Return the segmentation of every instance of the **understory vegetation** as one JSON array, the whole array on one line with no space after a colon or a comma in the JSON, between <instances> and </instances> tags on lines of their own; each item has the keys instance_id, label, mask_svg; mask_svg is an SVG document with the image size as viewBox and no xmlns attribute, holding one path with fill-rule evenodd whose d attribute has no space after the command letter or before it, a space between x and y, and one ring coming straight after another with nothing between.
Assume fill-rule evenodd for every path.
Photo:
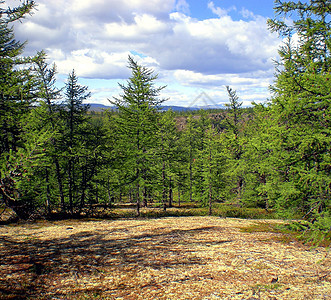
<instances>
[{"instance_id":1,"label":"understory vegetation","mask_svg":"<svg viewBox=\"0 0 331 300\"><path fill-rule=\"evenodd\" d=\"M224 217L303 219L291 227L319 241L329 237L331 223L330 208L331 168L330 149L331 41L330 18L330 1L326 0L302 2L294 1L285 2L275 1L275 19L268 21L270 30L279 33L285 44L279 49L280 59L277 63L271 99L262 104L255 104L250 108L244 108L236 91L227 85L229 101L225 110L202 110L198 112L184 112L162 111L161 107L165 100L159 97L164 87L156 87L157 75L150 69L141 65L130 56L127 61L132 76L121 86L122 94L110 100L116 109L98 113L89 111L88 101L90 94L88 87L81 85L74 70L69 74L64 87L60 90L56 83L56 65L48 66L46 53L42 50L33 57L24 57L24 42L15 40L13 24L32 11L35 5L34 1L25 1L15 8L0 8L0 189L1 211L12 210L19 219L91 217L177 216L192 215L218 215ZM294 22L290 24L284 20L290 15ZM5 1L0 1L2 7Z\"/></svg>"}]
</instances>

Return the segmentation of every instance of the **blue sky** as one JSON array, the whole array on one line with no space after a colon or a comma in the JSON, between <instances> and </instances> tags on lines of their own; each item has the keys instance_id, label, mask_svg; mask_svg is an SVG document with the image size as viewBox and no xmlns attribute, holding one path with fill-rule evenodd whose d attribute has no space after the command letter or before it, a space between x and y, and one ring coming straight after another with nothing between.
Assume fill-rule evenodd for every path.
<instances>
[{"instance_id":1,"label":"blue sky","mask_svg":"<svg viewBox=\"0 0 331 300\"><path fill-rule=\"evenodd\" d=\"M38 7L32 16L15 25L16 38L28 41L25 54L32 55L43 48L48 55L49 62L57 65L59 86L63 86L67 74L74 68L79 78L80 83L88 86L92 94L90 102L109 104L108 100L120 93L118 82L123 83L131 75L127 65L128 55L132 55L138 62L153 69L159 76L156 85L168 85L161 96L169 99L166 104L188 106L195 101L195 105L204 105L206 100L196 101L201 93L206 93L213 103L221 104L228 101L225 85L230 85L236 92L245 105L250 105L251 101L264 102L270 97L268 86L273 83L274 69L273 59L277 59L277 51L281 42L277 36L269 32L266 24L267 18L273 17L273 0L204 0L200 1L186 0L93 0L37 0ZM15 2L10 0L5 5Z\"/></svg>"},{"instance_id":2,"label":"blue sky","mask_svg":"<svg viewBox=\"0 0 331 300\"><path fill-rule=\"evenodd\" d=\"M271 18L273 17L273 0L267 1L269 0L214 0L213 2L216 7L220 7L226 10L229 10L229 15L235 20L239 20L243 18L239 13L242 9L246 9L258 15ZM189 3L189 12L191 16L200 19L200 20L215 17L211 10L208 7L208 3L212 1L204 0L197 1L192 0L186 2Z\"/></svg>"}]
</instances>

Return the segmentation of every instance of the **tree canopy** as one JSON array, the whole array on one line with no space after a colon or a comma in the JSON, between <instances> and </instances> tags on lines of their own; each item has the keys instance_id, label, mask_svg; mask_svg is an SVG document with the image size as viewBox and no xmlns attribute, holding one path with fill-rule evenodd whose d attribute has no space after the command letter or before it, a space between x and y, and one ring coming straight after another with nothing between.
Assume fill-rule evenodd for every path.
<instances>
[{"instance_id":1,"label":"tree canopy","mask_svg":"<svg viewBox=\"0 0 331 300\"><path fill-rule=\"evenodd\" d=\"M1 207L10 207L21 219L58 216L89 216L103 208L112 210L115 205L133 205L139 217L142 207L160 208L164 215L176 202L179 207L185 202L207 208L211 215L219 205L244 208L257 207L276 213L280 217L305 219L310 222L310 227L325 232L330 228L331 149L330 130L331 60L330 0L294 1L275 0L275 18L267 21L270 31L278 33L284 42L279 51L274 83L270 88L272 95L271 99L252 108L243 108L239 94L229 86L225 86L229 99L225 109L179 113L159 109L165 100L161 96L164 86L156 86L158 75L151 69L142 65L131 56L127 57L131 75L124 84L119 84L122 93L110 101L115 105L114 109L99 113L91 112L87 102L91 94L86 86L81 85L75 71L70 72L64 86L60 89L56 81L56 65L48 65L46 52L41 51L32 57L24 56L24 43L15 39L13 24L34 10L35 1L25 1L15 8L0 9L0 192Z\"/></svg>"}]
</instances>

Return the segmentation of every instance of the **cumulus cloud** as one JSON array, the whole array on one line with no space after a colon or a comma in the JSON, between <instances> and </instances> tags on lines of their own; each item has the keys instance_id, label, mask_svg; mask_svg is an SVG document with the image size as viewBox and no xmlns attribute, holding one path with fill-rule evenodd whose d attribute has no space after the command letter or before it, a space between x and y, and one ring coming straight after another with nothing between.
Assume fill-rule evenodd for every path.
<instances>
[{"instance_id":1,"label":"cumulus cloud","mask_svg":"<svg viewBox=\"0 0 331 300\"><path fill-rule=\"evenodd\" d=\"M225 74L208 75L185 70L176 70L173 75L177 82L186 87L195 87L194 92L191 96L191 101L194 99L204 91L208 94L209 98L214 102L210 104L216 103L220 104L228 102L228 98L225 87L230 86L238 92L238 95L245 106L249 105L252 101L259 103L265 101L268 96L268 89L272 81L272 71L259 71L246 73L236 74L231 73Z\"/></svg>"},{"instance_id":2,"label":"cumulus cloud","mask_svg":"<svg viewBox=\"0 0 331 300\"><path fill-rule=\"evenodd\" d=\"M206 4L214 16L210 18L201 20L190 16L189 0L121 0L75 0L71 1L61 0L39 0L37 9L33 16L16 25L15 30L19 40L28 40L27 52L30 56L38 50L45 49L50 59L56 62L60 73L65 74L75 69L78 75L85 78L112 79L128 78L127 59L129 54L134 55L137 60L156 69L165 84L169 83L171 94L174 98L183 100L188 94L184 97L179 97L176 80L183 87L205 87L224 97L224 94L218 90L221 85L242 85L244 95L250 87L255 91L259 86L262 90L271 80L273 67L272 58L276 57L279 40L267 30L266 19L242 8L241 13L244 20L234 21L229 14L236 7L226 8L217 7L211 0ZM260 78L258 74L263 74Z\"/></svg>"},{"instance_id":3,"label":"cumulus cloud","mask_svg":"<svg viewBox=\"0 0 331 300\"><path fill-rule=\"evenodd\" d=\"M129 70L126 67L126 63L129 53L130 52L118 53L112 53L102 52L91 49L83 49L79 50L73 51L63 59L59 59L58 64L57 62L58 70L62 73L68 73L74 68L79 76L87 78L107 79L118 78L120 79L127 78L130 74Z\"/></svg>"},{"instance_id":4,"label":"cumulus cloud","mask_svg":"<svg viewBox=\"0 0 331 300\"><path fill-rule=\"evenodd\" d=\"M158 40L159 44L155 49L151 48L151 55L157 55L162 66L167 69L183 69L215 74L218 73L239 72L246 72L258 69L266 69L271 67L271 57L276 55L276 51L278 42L273 35L268 32L265 26L265 20L261 18L247 22L241 21L233 21L229 16L221 18L204 20L200 21L178 13L174 13L169 16L174 22L172 34L167 36L162 40Z\"/></svg>"}]
</instances>

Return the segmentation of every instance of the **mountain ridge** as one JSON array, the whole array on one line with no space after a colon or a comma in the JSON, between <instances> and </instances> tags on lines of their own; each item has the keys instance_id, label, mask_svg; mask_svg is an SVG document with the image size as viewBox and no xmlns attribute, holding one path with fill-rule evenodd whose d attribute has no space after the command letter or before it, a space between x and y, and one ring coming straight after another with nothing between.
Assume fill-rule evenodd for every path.
<instances>
[{"instance_id":1,"label":"mountain ridge","mask_svg":"<svg viewBox=\"0 0 331 300\"><path fill-rule=\"evenodd\" d=\"M171 109L174 111L188 111L192 110L209 109L222 109L226 108L222 105L218 105L216 108L215 105L205 106L194 106L190 107L171 105L165 105L160 107L160 108L162 111L166 111ZM93 111L98 112L108 109L116 109L115 106L108 106L103 104L95 103L88 103L84 105L90 105L89 111Z\"/></svg>"}]
</instances>

